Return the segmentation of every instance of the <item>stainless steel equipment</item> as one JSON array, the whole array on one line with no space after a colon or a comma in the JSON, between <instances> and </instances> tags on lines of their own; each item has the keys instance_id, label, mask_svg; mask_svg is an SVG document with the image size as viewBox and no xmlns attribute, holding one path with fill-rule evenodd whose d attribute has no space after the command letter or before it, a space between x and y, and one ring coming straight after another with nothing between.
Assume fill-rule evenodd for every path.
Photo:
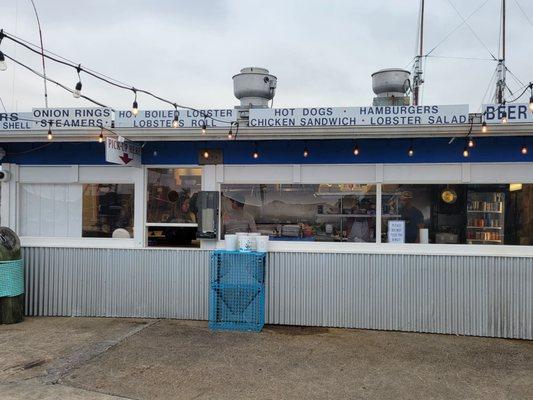
<instances>
[{"instance_id":1,"label":"stainless steel equipment","mask_svg":"<svg viewBox=\"0 0 533 400\"><path fill-rule=\"evenodd\" d=\"M268 101L274 99L275 91L277 84L277 78L269 73L268 69L254 67L242 68L240 73L233 76L234 90L235 97L241 101L241 105L237 108L268 108Z\"/></svg>"},{"instance_id":2,"label":"stainless steel equipment","mask_svg":"<svg viewBox=\"0 0 533 400\"><path fill-rule=\"evenodd\" d=\"M371 75L372 77L372 84L373 90L377 97L374 99L373 104L377 106L388 105L409 105L409 97L406 95L410 86L410 72L402 69L391 68L380 70Z\"/></svg>"}]
</instances>

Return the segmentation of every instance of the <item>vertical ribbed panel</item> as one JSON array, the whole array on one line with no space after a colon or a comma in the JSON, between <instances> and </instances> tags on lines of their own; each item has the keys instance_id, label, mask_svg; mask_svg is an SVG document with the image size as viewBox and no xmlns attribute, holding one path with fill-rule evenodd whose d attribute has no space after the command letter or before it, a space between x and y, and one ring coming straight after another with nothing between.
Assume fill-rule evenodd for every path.
<instances>
[{"instance_id":1,"label":"vertical ribbed panel","mask_svg":"<svg viewBox=\"0 0 533 400\"><path fill-rule=\"evenodd\" d=\"M266 322L273 324L346 327L533 339L533 259L525 257L311 253L268 253L266 274ZM28 315L67 316L150 317L158 318L208 319L209 250L25 248L26 276L26 308Z\"/></svg>"},{"instance_id":2,"label":"vertical ribbed panel","mask_svg":"<svg viewBox=\"0 0 533 400\"><path fill-rule=\"evenodd\" d=\"M363 328L374 329L533 339L533 258L427 255L347 254L316 253L269 253L267 268L267 323L277 324Z\"/></svg>"},{"instance_id":3,"label":"vertical ribbed panel","mask_svg":"<svg viewBox=\"0 0 533 400\"><path fill-rule=\"evenodd\" d=\"M203 251L145 250L54 248L24 248L24 256L26 267L26 311L28 315L39 316L95 316L118 317L155 317L189 319L208 319L208 272L209 252Z\"/></svg>"}]
</instances>

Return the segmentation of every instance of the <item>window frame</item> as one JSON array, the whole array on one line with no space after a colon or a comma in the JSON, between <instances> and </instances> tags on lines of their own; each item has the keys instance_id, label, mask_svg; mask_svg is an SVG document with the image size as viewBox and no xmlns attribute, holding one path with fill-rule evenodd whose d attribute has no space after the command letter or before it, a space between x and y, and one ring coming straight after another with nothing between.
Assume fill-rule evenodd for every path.
<instances>
[{"instance_id":1,"label":"window frame","mask_svg":"<svg viewBox=\"0 0 533 400\"><path fill-rule=\"evenodd\" d=\"M511 162L499 163L466 163L366 164L266 164L254 165L228 164L216 166L216 188L220 193L222 184L335 184L341 183L376 184L376 243L334 242L330 243L295 241L270 241L269 251L280 252L337 253L424 254L491 256L510 256L533 257L533 246L515 245L451 244L409 244L394 244L381 242L382 210L382 184L477 184L514 183L533 184L533 163L528 162L522 163ZM219 235L216 247L223 248L224 242Z\"/></svg>"},{"instance_id":2,"label":"window frame","mask_svg":"<svg viewBox=\"0 0 533 400\"><path fill-rule=\"evenodd\" d=\"M97 238L77 237L21 236L20 239L23 246L65 247L102 248L134 248L142 246L142 236L138 229L142 210L142 169L138 168L109 165L88 166L82 165L47 165L43 166L35 165L13 166L14 177L8 184L12 185L8 188L16 193L15 208L15 215L10 226L19 233L20 219L21 197L20 193L22 184L69 184L82 186L86 184L134 184L134 207L133 224L134 236L130 238Z\"/></svg>"},{"instance_id":3,"label":"window frame","mask_svg":"<svg viewBox=\"0 0 533 400\"><path fill-rule=\"evenodd\" d=\"M183 250L192 249L189 247L162 247L148 246L148 227L198 227L198 223L166 223L148 222L148 199L147 195L148 189L148 169L200 169L201 185L201 190L204 190L204 170L203 166L197 165L191 165L159 164L148 164L143 166L143 206L142 210L143 232L142 231L143 240L142 247L148 249L179 249ZM203 240L200 240L200 249L202 246Z\"/></svg>"}]
</instances>

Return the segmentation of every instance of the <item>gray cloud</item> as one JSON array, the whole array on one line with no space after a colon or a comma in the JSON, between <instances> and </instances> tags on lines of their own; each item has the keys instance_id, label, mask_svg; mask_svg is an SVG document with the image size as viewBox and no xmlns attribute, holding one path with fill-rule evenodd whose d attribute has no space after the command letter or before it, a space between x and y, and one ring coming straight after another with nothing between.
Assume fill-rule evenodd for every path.
<instances>
[{"instance_id":1,"label":"gray cloud","mask_svg":"<svg viewBox=\"0 0 533 400\"><path fill-rule=\"evenodd\" d=\"M231 107L238 103L233 97L231 76L247 65L268 67L279 79L275 106L327 105L331 106L368 105L372 99L370 74L379 68L408 66L414 55L419 0L331 1L268 1L250 0L142 1L94 0L90 2L59 0L37 0L47 48L75 61L138 87L145 87L180 102L197 107ZM430 104L470 103L472 111L478 108L495 67L492 61L429 58L426 63L426 83L423 94L424 102ZM514 2L508 3L508 67L523 83L533 80L531 56L533 27ZM9 108L25 110L42 105L42 81L30 74L10 64L9 72L0 73L0 95ZM0 4L1 28L33 42L38 40L34 16L26 0L14 0ZM425 49L429 50L461 22L448 0L427 2ZM489 53L466 26L462 26L431 54L436 56L490 58ZM472 28L493 54L498 52L498 35L499 1L490 1L468 21ZM130 93L115 90L84 76L84 92L115 108L128 108L132 101ZM51 106L79 106L85 103L52 86L50 90ZM12 45L6 39L0 48L36 68L40 66L38 57ZM73 70L48 63L49 75L73 87L77 78ZM484 1L462 2L452 0L463 16L467 16ZM160 102L140 97L141 107L165 108ZM519 1L525 12L533 19L532 2ZM521 85L512 77L508 79L513 92Z\"/></svg>"}]
</instances>

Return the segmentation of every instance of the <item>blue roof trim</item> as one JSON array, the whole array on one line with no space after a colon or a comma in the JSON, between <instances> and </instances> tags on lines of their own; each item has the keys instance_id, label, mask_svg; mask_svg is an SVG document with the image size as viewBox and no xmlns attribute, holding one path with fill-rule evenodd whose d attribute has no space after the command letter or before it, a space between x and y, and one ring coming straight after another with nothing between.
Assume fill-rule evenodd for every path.
<instances>
[{"instance_id":1,"label":"blue roof trim","mask_svg":"<svg viewBox=\"0 0 533 400\"><path fill-rule=\"evenodd\" d=\"M274 140L257 142L260 155L258 159L251 158L255 142L246 140L228 141L186 142L147 142L143 148L142 164L198 164L198 151L205 148L222 150L225 164L323 164L420 163L505 162L533 162L533 137L493 137L481 138L477 137L469 158L461 156L466 140L457 138L450 144L448 138L386 139L366 139L357 141L360 152L359 157L353 156L354 140ZM60 165L69 164L92 165L105 165L105 144L82 142L84 143L53 142L43 147L43 143L4 143L0 145L8 152L2 162L6 162L29 165ZM522 144L527 144L529 151L527 155L520 154ZM412 144L415 156L409 158L407 151ZM306 146L309 151L309 157L303 157L303 151Z\"/></svg>"}]
</instances>

